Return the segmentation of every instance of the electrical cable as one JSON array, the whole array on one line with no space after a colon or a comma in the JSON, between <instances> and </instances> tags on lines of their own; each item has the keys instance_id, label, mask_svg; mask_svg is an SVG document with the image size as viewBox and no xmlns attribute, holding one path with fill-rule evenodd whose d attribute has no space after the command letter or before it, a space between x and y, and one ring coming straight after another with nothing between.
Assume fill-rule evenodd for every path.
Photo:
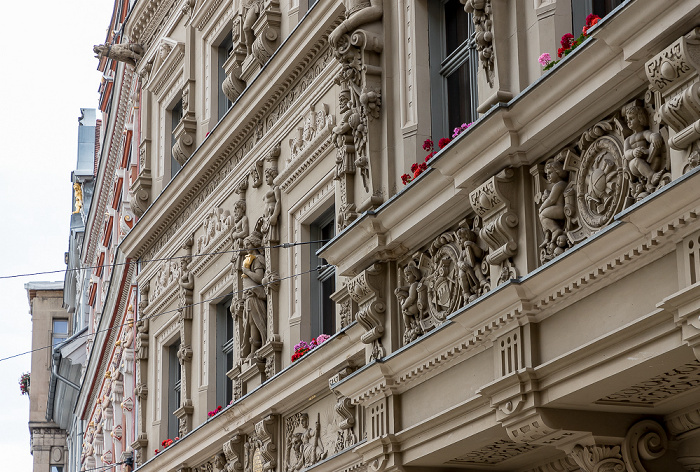
<instances>
[{"instance_id":1,"label":"electrical cable","mask_svg":"<svg viewBox=\"0 0 700 472\"><path fill-rule=\"evenodd\" d=\"M213 301L244 292L246 290L257 287L262 287L282 281L307 274L313 272L322 270L331 264L324 264L312 269L302 272L283 277L278 278L272 281L256 285L243 290L234 291L215 297L173 309L158 313L152 314L141 319L142 320L148 320L156 318L162 315L179 311L184 308L194 307L194 306ZM56 347L53 345L49 345L36 348L9 356L0 359L1 362L35 352ZM71 338L71 341L82 338L94 336L101 332L105 332L126 326L126 322L115 326L83 335ZM133 320L134 323L139 320Z\"/></svg>"},{"instance_id":2,"label":"electrical cable","mask_svg":"<svg viewBox=\"0 0 700 472\"><path fill-rule=\"evenodd\" d=\"M146 260L140 260L129 262L116 263L93 266L87 266L49 271L44 271L32 273L19 274L0 276L0 280L49 274L94 269L109 267L114 267L136 262L146 263L172 260L176 260L188 257L198 257L248 251L247 249L235 249L231 250L189 255L176 256ZM269 246L262 246L257 249L289 248L300 245L328 242L330 240L317 240L291 243L285 243Z\"/></svg>"}]
</instances>

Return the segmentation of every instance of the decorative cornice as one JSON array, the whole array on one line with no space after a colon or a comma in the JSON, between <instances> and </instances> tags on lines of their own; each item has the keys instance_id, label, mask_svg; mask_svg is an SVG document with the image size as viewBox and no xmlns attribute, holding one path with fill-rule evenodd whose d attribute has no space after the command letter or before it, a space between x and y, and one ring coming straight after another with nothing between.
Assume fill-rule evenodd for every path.
<instances>
[{"instance_id":1,"label":"decorative cornice","mask_svg":"<svg viewBox=\"0 0 700 472\"><path fill-rule=\"evenodd\" d=\"M183 65L185 53L185 47L184 43L177 43L172 49L157 71L151 76L149 81L145 88L151 90L154 94L160 98L161 93L165 87L166 83L171 83L177 79L176 71L183 68Z\"/></svg>"},{"instance_id":2,"label":"decorative cornice","mask_svg":"<svg viewBox=\"0 0 700 472\"><path fill-rule=\"evenodd\" d=\"M192 22L199 31L202 31L206 25L212 17L216 12L219 7L223 2L223 0L208 0L203 2L199 9L198 8L193 17Z\"/></svg>"}]
</instances>

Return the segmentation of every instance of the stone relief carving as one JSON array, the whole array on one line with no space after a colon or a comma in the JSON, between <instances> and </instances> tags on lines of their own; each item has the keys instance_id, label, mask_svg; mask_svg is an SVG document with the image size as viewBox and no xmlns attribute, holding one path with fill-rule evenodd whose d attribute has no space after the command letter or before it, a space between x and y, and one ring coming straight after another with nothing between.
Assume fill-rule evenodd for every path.
<instances>
[{"instance_id":1,"label":"stone relief carving","mask_svg":"<svg viewBox=\"0 0 700 472\"><path fill-rule=\"evenodd\" d=\"M273 148L267 160L272 164L269 168L265 170L265 179L270 189L264 194L264 215L260 218L259 223L260 228L264 236L263 240L267 245L280 242L280 226L279 221L281 210L281 191L278 185L274 184L274 179L278 176L277 161L281 152L281 148L279 144Z\"/></svg>"},{"instance_id":2,"label":"stone relief carving","mask_svg":"<svg viewBox=\"0 0 700 472\"><path fill-rule=\"evenodd\" d=\"M484 240L478 236L479 231L480 217L472 219L471 227L465 219L456 230L443 233L432 242L427 250L416 252L401 270L400 279L404 284L399 286L395 291L399 303L404 324L403 343L407 344L444 321L448 315L490 290L490 267L485 258L489 249Z\"/></svg>"},{"instance_id":3,"label":"stone relief carving","mask_svg":"<svg viewBox=\"0 0 700 472\"><path fill-rule=\"evenodd\" d=\"M531 167L530 171L535 181L535 203L539 205L538 212L543 240L540 246L540 260L543 264L563 253L577 243L600 230L612 222L615 215L625 208L646 197L671 181L670 164L665 136L666 130L653 121L654 113L653 102L659 97L647 91L643 101L638 99L627 104L619 111L600 121L583 133L575 144L569 145L544 163Z\"/></svg>"},{"instance_id":4,"label":"stone relief carving","mask_svg":"<svg viewBox=\"0 0 700 472\"><path fill-rule=\"evenodd\" d=\"M302 126L297 128L297 136L289 139L290 149L291 153L286 162L291 162L301 155L305 154L305 151L314 148L317 143L325 139L331 134L334 127L334 117L329 114L329 106L325 104L321 104L321 109L316 112L316 106L311 105Z\"/></svg>"},{"instance_id":5,"label":"stone relief carving","mask_svg":"<svg viewBox=\"0 0 700 472\"><path fill-rule=\"evenodd\" d=\"M235 472L243 470L243 463L244 459L243 450L243 443L244 445L243 435L236 433L231 439L224 443L223 447L223 451L225 458L225 464L222 469L224 472Z\"/></svg>"},{"instance_id":6,"label":"stone relief carving","mask_svg":"<svg viewBox=\"0 0 700 472\"><path fill-rule=\"evenodd\" d=\"M179 265L177 261L166 260L161 262L160 268L152 282L153 286L152 290L150 290L150 302L152 302L162 295L166 290L180 278L181 267Z\"/></svg>"},{"instance_id":7,"label":"stone relief carving","mask_svg":"<svg viewBox=\"0 0 700 472\"><path fill-rule=\"evenodd\" d=\"M481 464L494 465L535 449L539 446L524 444L519 444L509 440L503 439L451 460L446 463L451 464Z\"/></svg>"},{"instance_id":8,"label":"stone relief carving","mask_svg":"<svg viewBox=\"0 0 700 472\"><path fill-rule=\"evenodd\" d=\"M198 237L197 244L197 254L203 254L213 242L218 239L220 235L227 233L233 222L230 212L221 208L214 208L205 218L202 225L203 234ZM234 214L236 210L234 206Z\"/></svg>"},{"instance_id":9,"label":"stone relief carving","mask_svg":"<svg viewBox=\"0 0 700 472\"><path fill-rule=\"evenodd\" d=\"M93 50L96 55L95 57L99 59L103 57L111 59L119 62L123 62L136 68L136 63L141 59L145 49L140 44L134 43L129 43L127 44L103 44L94 46Z\"/></svg>"},{"instance_id":10,"label":"stone relief carving","mask_svg":"<svg viewBox=\"0 0 700 472\"><path fill-rule=\"evenodd\" d=\"M599 471L607 471L626 470L620 452L620 446L595 445L585 446L577 444L569 456L575 461L582 471L588 472Z\"/></svg>"},{"instance_id":11,"label":"stone relief carving","mask_svg":"<svg viewBox=\"0 0 700 472\"><path fill-rule=\"evenodd\" d=\"M336 160L336 179L340 181L341 199L340 211L344 217L338 221L341 230L356 217L356 207L361 211L379 205L383 199L380 190L378 165L370 156L370 149L377 147L371 144L381 136L374 136L370 122L379 118L381 103L381 69L379 65L379 55L384 48L380 30L373 24L381 20L383 15L383 0L362 1L358 0L345 0L345 20L330 34L329 41L342 68L335 81L340 84L339 101L339 122L332 130L337 151ZM361 197L356 199L354 177L359 170L363 192Z\"/></svg>"},{"instance_id":12,"label":"stone relief carving","mask_svg":"<svg viewBox=\"0 0 700 472\"><path fill-rule=\"evenodd\" d=\"M645 64L646 73L652 90L658 93L663 104L658 109L658 120L669 127L675 134L668 139L671 149L684 152L684 173L700 165L700 96L698 92L700 85L698 74L700 70L700 28L696 28L677 40Z\"/></svg>"},{"instance_id":13,"label":"stone relief carving","mask_svg":"<svg viewBox=\"0 0 700 472\"><path fill-rule=\"evenodd\" d=\"M314 426L310 428L309 421L309 417L307 413L300 413L291 417L286 419L286 457L285 472L298 472L314 465L327 457L328 451L326 451L321 440L320 412L318 415Z\"/></svg>"},{"instance_id":14,"label":"stone relief carving","mask_svg":"<svg viewBox=\"0 0 700 472\"><path fill-rule=\"evenodd\" d=\"M492 21L492 11L491 0L459 0L464 6L464 10L472 15L472 19L475 29L475 41L481 64L484 70L489 86L493 88L494 78L494 55L493 44Z\"/></svg>"}]
</instances>

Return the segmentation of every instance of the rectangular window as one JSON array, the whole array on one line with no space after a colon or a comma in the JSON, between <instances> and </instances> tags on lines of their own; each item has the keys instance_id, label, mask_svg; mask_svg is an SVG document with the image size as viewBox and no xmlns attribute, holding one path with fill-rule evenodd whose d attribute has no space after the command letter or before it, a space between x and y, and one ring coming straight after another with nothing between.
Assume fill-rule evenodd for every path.
<instances>
[{"instance_id":1,"label":"rectangular window","mask_svg":"<svg viewBox=\"0 0 700 472\"><path fill-rule=\"evenodd\" d=\"M432 124L432 135L434 139L452 136L452 130L464 123L469 123L477 119L478 96L477 85L478 55L476 48L475 34L471 15L467 14L459 0L440 0L429 3L429 42L431 84Z\"/></svg>"},{"instance_id":2,"label":"rectangular window","mask_svg":"<svg viewBox=\"0 0 700 472\"><path fill-rule=\"evenodd\" d=\"M52 346L56 346L64 341L68 338L69 328L69 324L67 319L54 319L52 323Z\"/></svg>"},{"instance_id":3,"label":"rectangular window","mask_svg":"<svg viewBox=\"0 0 700 472\"><path fill-rule=\"evenodd\" d=\"M623 0L571 0L572 14L572 22L573 34L576 38L580 35L584 26L587 15L594 14L602 18L606 16L621 4Z\"/></svg>"},{"instance_id":4,"label":"rectangular window","mask_svg":"<svg viewBox=\"0 0 700 472\"><path fill-rule=\"evenodd\" d=\"M311 285L310 289L311 301L311 337L315 338L320 334L334 335L335 331L335 302L329 297L336 291L335 278L335 267L328 266L311 274ZM310 236L312 241L326 241L332 239L335 235L335 210L332 206L310 226ZM326 261L316 255L316 251L326 243L319 242L311 245L311 268L325 265Z\"/></svg>"},{"instance_id":5,"label":"rectangular window","mask_svg":"<svg viewBox=\"0 0 700 472\"><path fill-rule=\"evenodd\" d=\"M218 59L218 121L220 121L232 105L232 103L223 91L222 86L226 76L224 68L224 64L228 59L233 49L232 34L233 33L229 32L217 49Z\"/></svg>"},{"instance_id":6,"label":"rectangular window","mask_svg":"<svg viewBox=\"0 0 700 472\"><path fill-rule=\"evenodd\" d=\"M172 151L172 146L176 143L175 134L175 130L178 125L182 119L183 115L183 104L181 99L176 104L171 111L172 120L171 121L171 173L170 178L172 179L182 167L175 157Z\"/></svg>"},{"instance_id":7,"label":"rectangular window","mask_svg":"<svg viewBox=\"0 0 700 472\"><path fill-rule=\"evenodd\" d=\"M177 354L180 347L180 340L178 340L168 347L168 402L168 417L167 426L168 438L172 439L179 436L179 421L177 417L174 413L180 406L181 402L181 370Z\"/></svg>"},{"instance_id":8,"label":"rectangular window","mask_svg":"<svg viewBox=\"0 0 700 472\"><path fill-rule=\"evenodd\" d=\"M217 405L225 406L229 404L233 398L233 390L231 381L225 374L233 368L234 338L234 323L230 311L231 299L217 305L217 315L216 334L217 342L216 375L216 399Z\"/></svg>"},{"instance_id":9,"label":"rectangular window","mask_svg":"<svg viewBox=\"0 0 700 472\"><path fill-rule=\"evenodd\" d=\"M51 472L63 472L63 466L56 465L52 465L50 471Z\"/></svg>"}]
</instances>

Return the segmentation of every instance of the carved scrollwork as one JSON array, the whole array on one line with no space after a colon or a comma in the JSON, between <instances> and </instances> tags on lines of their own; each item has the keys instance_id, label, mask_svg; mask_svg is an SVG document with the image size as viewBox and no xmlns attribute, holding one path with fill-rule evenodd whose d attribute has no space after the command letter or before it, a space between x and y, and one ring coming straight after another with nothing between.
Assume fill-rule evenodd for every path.
<instances>
[{"instance_id":1,"label":"carved scrollwork","mask_svg":"<svg viewBox=\"0 0 700 472\"><path fill-rule=\"evenodd\" d=\"M622 446L622 455L628 472L646 472L642 460L648 461L660 458L668 451L668 439L664 428L656 422L651 420L644 420L635 424L629 429Z\"/></svg>"},{"instance_id":2,"label":"carved scrollwork","mask_svg":"<svg viewBox=\"0 0 700 472\"><path fill-rule=\"evenodd\" d=\"M365 332L361 337L363 343L373 345L372 359L384 356L384 351L380 340L384 333L384 320L386 308L382 295L381 287L383 267L379 264L374 264L349 281L348 286L348 291L351 297L359 306L356 318L359 324L364 328Z\"/></svg>"},{"instance_id":3,"label":"carved scrollwork","mask_svg":"<svg viewBox=\"0 0 700 472\"><path fill-rule=\"evenodd\" d=\"M224 443L223 447L223 451L225 458L225 465L223 470L226 472L237 472L243 470L243 443L244 443L242 435L236 433L232 438Z\"/></svg>"},{"instance_id":4,"label":"carved scrollwork","mask_svg":"<svg viewBox=\"0 0 700 472\"><path fill-rule=\"evenodd\" d=\"M625 465L622 460L620 452L620 446L595 445L589 446L575 445L569 456L578 464L582 471L589 472L625 472Z\"/></svg>"}]
</instances>

